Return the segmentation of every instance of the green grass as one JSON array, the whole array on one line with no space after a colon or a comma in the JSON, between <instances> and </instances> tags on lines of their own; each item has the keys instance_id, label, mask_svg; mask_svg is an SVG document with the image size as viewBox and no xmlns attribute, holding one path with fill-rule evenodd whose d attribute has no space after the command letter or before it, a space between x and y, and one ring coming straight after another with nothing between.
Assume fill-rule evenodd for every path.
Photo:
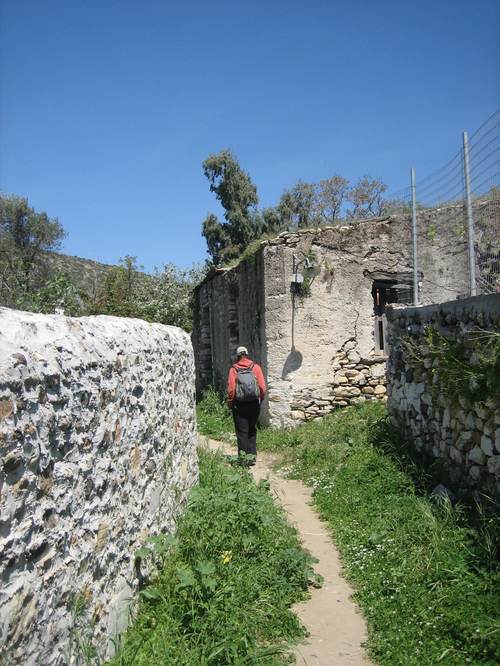
<instances>
[{"instance_id":1,"label":"green grass","mask_svg":"<svg viewBox=\"0 0 500 666\"><path fill-rule=\"evenodd\" d=\"M284 514L270 496L266 482L256 485L247 471L227 464L221 456L200 450L200 484L191 491L188 506L178 526L176 538L156 538L150 546L154 552L150 555L147 549L141 549L139 556L161 558L160 574L141 592L138 616L122 638L119 652L112 662L113 666L166 664L196 666L238 664L288 664L289 646L304 637L304 629L290 609L291 604L306 597L309 582L314 581L313 560L301 547L295 531L286 521Z\"/></svg>"},{"instance_id":2,"label":"green grass","mask_svg":"<svg viewBox=\"0 0 500 666\"><path fill-rule=\"evenodd\" d=\"M227 405L213 389L208 389L204 394L202 400L197 403L197 420L199 432L213 439L223 441L231 441L234 430L233 418Z\"/></svg>"},{"instance_id":3,"label":"green grass","mask_svg":"<svg viewBox=\"0 0 500 666\"><path fill-rule=\"evenodd\" d=\"M398 439L388 422L384 404L366 403L355 408L347 408L321 420L312 422L291 431L260 430L257 448L282 452L283 463L290 476L301 479L313 488L315 505L328 524L342 558L345 574L355 588L355 598L367 620L369 631L368 651L376 663L388 666L485 664L492 666L500 662L500 579L496 541L498 522L492 515L479 517L459 506L452 507L449 502L433 498L428 489L434 484L433 471L409 453L409 448Z\"/></svg>"}]
</instances>

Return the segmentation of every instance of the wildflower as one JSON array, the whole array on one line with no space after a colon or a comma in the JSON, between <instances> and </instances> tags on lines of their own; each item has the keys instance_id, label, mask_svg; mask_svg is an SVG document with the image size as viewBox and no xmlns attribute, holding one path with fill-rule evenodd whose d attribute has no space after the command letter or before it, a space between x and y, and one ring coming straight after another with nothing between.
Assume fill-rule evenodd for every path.
<instances>
[{"instance_id":1,"label":"wildflower","mask_svg":"<svg viewBox=\"0 0 500 666\"><path fill-rule=\"evenodd\" d=\"M221 557L223 564L228 564L232 559L232 551L223 551L221 555Z\"/></svg>"}]
</instances>

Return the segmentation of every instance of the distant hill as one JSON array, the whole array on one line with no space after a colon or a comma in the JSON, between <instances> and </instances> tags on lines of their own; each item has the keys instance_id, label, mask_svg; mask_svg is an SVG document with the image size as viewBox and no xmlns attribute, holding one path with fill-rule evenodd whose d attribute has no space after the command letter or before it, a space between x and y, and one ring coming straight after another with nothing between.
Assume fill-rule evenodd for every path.
<instances>
[{"instance_id":1,"label":"distant hill","mask_svg":"<svg viewBox=\"0 0 500 666\"><path fill-rule=\"evenodd\" d=\"M99 282L104 276L108 272L116 266L100 263L89 259L52 252L45 252L44 257L47 268L51 271L59 270L67 274L73 282L92 298L96 297Z\"/></svg>"}]
</instances>

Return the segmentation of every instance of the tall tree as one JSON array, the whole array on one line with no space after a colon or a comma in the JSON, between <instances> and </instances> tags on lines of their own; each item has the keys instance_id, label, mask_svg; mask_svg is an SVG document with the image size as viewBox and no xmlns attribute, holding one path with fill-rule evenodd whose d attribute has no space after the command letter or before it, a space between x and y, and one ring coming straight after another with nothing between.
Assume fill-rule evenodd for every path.
<instances>
[{"instance_id":1,"label":"tall tree","mask_svg":"<svg viewBox=\"0 0 500 666\"><path fill-rule=\"evenodd\" d=\"M347 212L347 217L351 219L374 217L382 215L384 205L383 194L387 188L384 182L380 179L376 179L366 176L358 181L355 186L351 188L348 194L347 199L354 207Z\"/></svg>"},{"instance_id":2,"label":"tall tree","mask_svg":"<svg viewBox=\"0 0 500 666\"><path fill-rule=\"evenodd\" d=\"M16 307L26 306L37 280L40 281L40 272L43 267L42 256L44 251L50 251L58 249L65 234L62 226L57 219L51 219L45 212L37 213L28 203L27 199L15 196L0 197L0 299L4 304Z\"/></svg>"},{"instance_id":3,"label":"tall tree","mask_svg":"<svg viewBox=\"0 0 500 666\"><path fill-rule=\"evenodd\" d=\"M212 262L214 266L218 266L226 261L230 260L239 253L238 248L233 245L227 229L228 224L221 224L216 215L212 214L208 214L202 225L202 234L206 240L208 252L211 257Z\"/></svg>"},{"instance_id":4,"label":"tall tree","mask_svg":"<svg viewBox=\"0 0 500 666\"><path fill-rule=\"evenodd\" d=\"M286 228L306 228L315 222L314 214L315 194L315 187L313 184L300 181L290 190L285 190L277 207L282 221L282 226Z\"/></svg>"},{"instance_id":5,"label":"tall tree","mask_svg":"<svg viewBox=\"0 0 500 666\"><path fill-rule=\"evenodd\" d=\"M203 163L203 170L210 184L210 190L214 193L224 209L225 223L220 223L214 215L209 215L203 224L202 232L209 246L208 250L215 265L225 258L239 255L252 239L256 238L255 209L258 202L257 191L248 173L243 170L230 150L224 150L219 153L208 157Z\"/></svg>"},{"instance_id":6,"label":"tall tree","mask_svg":"<svg viewBox=\"0 0 500 666\"><path fill-rule=\"evenodd\" d=\"M285 229L287 225L284 224L278 207L269 207L262 210L261 217L260 227L262 231L262 234L277 234Z\"/></svg>"},{"instance_id":7,"label":"tall tree","mask_svg":"<svg viewBox=\"0 0 500 666\"><path fill-rule=\"evenodd\" d=\"M343 204L348 194L349 188L349 181L339 175L335 175L331 177L320 181L316 191L315 204L315 212L316 216L323 224L334 224L340 218Z\"/></svg>"}]
</instances>

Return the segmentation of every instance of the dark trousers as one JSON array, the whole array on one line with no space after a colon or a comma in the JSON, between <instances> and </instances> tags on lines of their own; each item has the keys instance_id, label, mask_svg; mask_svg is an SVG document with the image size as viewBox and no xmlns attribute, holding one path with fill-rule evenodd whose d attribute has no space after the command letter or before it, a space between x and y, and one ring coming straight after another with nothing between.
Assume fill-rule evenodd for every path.
<instances>
[{"instance_id":1,"label":"dark trousers","mask_svg":"<svg viewBox=\"0 0 500 666\"><path fill-rule=\"evenodd\" d=\"M256 437L257 433L256 426L260 411L260 404L258 400L248 402L234 403L232 409L233 417L234 421L238 447L238 454L244 453L250 455L256 456Z\"/></svg>"}]
</instances>

